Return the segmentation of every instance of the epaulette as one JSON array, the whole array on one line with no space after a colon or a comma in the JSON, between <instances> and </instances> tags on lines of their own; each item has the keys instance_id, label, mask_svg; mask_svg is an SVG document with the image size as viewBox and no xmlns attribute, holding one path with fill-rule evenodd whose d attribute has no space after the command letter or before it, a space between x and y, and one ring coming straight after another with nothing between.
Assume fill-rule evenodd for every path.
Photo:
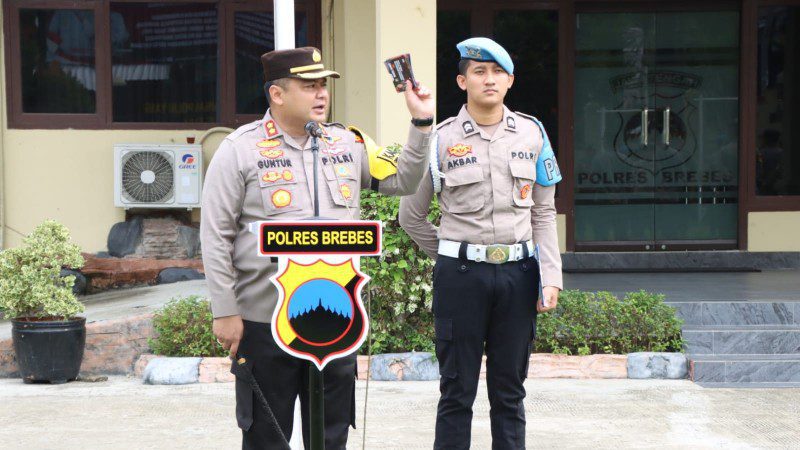
<instances>
[{"instance_id":1,"label":"epaulette","mask_svg":"<svg viewBox=\"0 0 800 450\"><path fill-rule=\"evenodd\" d=\"M445 126L446 125L452 123L456 118L457 117L453 116L440 123L435 126L436 130L438 130Z\"/></svg>"},{"instance_id":2,"label":"epaulette","mask_svg":"<svg viewBox=\"0 0 800 450\"><path fill-rule=\"evenodd\" d=\"M528 119L532 121L538 125L541 125L541 122L534 116L516 111L512 111L516 114L520 116Z\"/></svg>"},{"instance_id":3,"label":"epaulette","mask_svg":"<svg viewBox=\"0 0 800 450\"><path fill-rule=\"evenodd\" d=\"M226 136L225 139L234 139L240 136L246 132L251 131L259 127L261 123L261 119L254 121L250 123L245 124L239 127L235 130Z\"/></svg>"},{"instance_id":4,"label":"epaulette","mask_svg":"<svg viewBox=\"0 0 800 450\"><path fill-rule=\"evenodd\" d=\"M328 127L337 127L342 129L347 130L347 127L341 123L336 122L333 122L329 123L323 123L323 126Z\"/></svg>"}]
</instances>

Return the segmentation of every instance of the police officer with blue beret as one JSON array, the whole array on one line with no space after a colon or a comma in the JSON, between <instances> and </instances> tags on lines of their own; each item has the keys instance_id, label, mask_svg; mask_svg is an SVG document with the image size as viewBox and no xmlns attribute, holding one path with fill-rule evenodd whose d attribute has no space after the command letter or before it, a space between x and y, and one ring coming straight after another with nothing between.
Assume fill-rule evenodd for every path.
<instances>
[{"instance_id":1,"label":"police officer with blue beret","mask_svg":"<svg viewBox=\"0 0 800 450\"><path fill-rule=\"evenodd\" d=\"M467 102L457 116L445 120L437 127L435 145L431 146L430 167L416 194L401 198L400 224L436 263L433 278L433 310L435 318L436 350L441 376L435 443L435 449L465 449L470 447L472 408L477 391L482 358L485 352L493 449L525 449L524 385L538 313L555 309L563 284L554 205L555 185L561 178L553 150L542 123L532 116L510 111L502 101L514 82L514 64L506 50L488 38L471 38L457 44L461 59L456 83L467 93ZM442 220L438 229L426 219L434 193L438 197Z\"/></svg>"}]
</instances>

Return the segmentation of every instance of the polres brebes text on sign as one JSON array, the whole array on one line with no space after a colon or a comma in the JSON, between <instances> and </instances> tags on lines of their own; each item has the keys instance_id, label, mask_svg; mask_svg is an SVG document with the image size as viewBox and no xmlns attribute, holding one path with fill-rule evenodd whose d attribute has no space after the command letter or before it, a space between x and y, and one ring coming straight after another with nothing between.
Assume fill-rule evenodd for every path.
<instances>
[{"instance_id":1,"label":"polres brebes text on sign","mask_svg":"<svg viewBox=\"0 0 800 450\"><path fill-rule=\"evenodd\" d=\"M320 254L359 255L379 255L381 251L381 223L377 221L267 221L259 223L259 253L264 256L285 255Z\"/></svg>"}]
</instances>

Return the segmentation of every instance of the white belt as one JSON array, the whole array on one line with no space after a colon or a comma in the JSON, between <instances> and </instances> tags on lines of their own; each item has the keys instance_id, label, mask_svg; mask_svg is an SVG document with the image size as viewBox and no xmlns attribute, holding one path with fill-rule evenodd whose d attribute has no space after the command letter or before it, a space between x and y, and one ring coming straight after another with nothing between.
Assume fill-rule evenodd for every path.
<instances>
[{"instance_id":1,"label":"white belt","mask_svg":"<svg viewBox=\"0 0 800 450\"><path fill-rule=\"evenodd\" d=\"M524 246L527 246L527 253L528 257L539 257L535 254L533 240L522 243L509 245L503 244L487 245L475 244L468 244L466 254L468 260L479 262L485 262L493 264L500 264L511 261L519 261L525 257ZM439 240L438 254L449 257L458 258L461 243L447 240Z\"/></svg>"}]
</instances>

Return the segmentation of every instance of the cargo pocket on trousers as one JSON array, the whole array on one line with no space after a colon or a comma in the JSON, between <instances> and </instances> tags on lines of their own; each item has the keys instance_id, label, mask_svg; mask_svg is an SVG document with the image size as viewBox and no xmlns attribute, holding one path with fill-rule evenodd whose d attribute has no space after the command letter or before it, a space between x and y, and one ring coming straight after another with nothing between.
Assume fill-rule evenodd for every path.
<instances>
[{"instance_id":1,"label":"cargo pocket on trousers","mask_svg":"<svg viewBox=\"0 0 800 450\"><path fill-rule=\"evenodd\" d=\"M532 327L530 335L530 342L529 340L526 356L526 360L524 365L525 369L522 378L526 379L528 376L530 368L530 361L533 349L535 345L536 331L536 314L532 321Z\"/></svg>"},{"instance_id":2,"label":"cargo pocket on trousers","mask_svg":"<svg viewBox=\"0 0 800 450\"><path fill-rule=\"evenodd\" d=\"M253 396L254 396L252 388L247 382L237 377L235 381L236 405L236 415L238 427L247 432L253 424Z\"/></svg>"},{"instance_id":3,"label":"cargo pocket on trousers","mask_svg":"<svg viewBox=\"0 0 800 450\"><path fill-rule=\"evenodd\" d=\"M436 347L436 356L439 362L439 372L442 377L452 378L456 378L457 374L457 362L455 349L453 347L453 323L452 319L440 318L435 318L435 325Z\"/></svg>"}]
</instances>

